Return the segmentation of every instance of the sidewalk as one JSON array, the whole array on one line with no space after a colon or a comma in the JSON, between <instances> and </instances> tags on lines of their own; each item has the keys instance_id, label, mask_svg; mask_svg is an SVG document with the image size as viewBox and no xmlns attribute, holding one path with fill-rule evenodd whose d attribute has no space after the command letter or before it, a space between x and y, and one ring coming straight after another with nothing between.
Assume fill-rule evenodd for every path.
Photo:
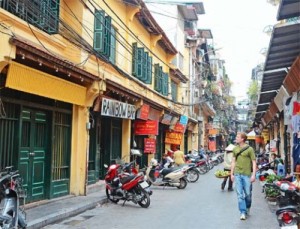
<instances>
[{"instance_id":1,"label":"sidewalk","mask_svg":"<svg viewBox=\"0 0 300 229\"><path fill-rule=\"evenodd\" d=\"M87 210L95 207L99 204L105 203L107 200L105 192L105 183L102 181L100 181L95 184L89 186L87 192L87 196L76 196L70 195L52 200L47 200L34 203L26 205L27 225L27 229L37 229L71 216L78 214Z\"/></svg>"}]
</instances>

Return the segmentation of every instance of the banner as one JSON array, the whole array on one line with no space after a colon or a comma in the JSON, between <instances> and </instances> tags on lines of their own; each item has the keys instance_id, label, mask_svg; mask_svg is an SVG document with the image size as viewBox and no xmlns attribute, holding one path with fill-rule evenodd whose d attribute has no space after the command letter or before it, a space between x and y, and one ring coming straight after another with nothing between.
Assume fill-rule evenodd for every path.
<instances>
[{"instance_id":1,"label":"banner","mask_svg":"<svg viewBox=\"0 0 300 229\"><path fill-rule=\"evenodd\" d=\"M144 141L144 153L155 153L156 151L156 139L152 138L145 138Z\"/></svg>"},{"instance_id":2,"label":"banner","mask_svg":"<svg viewBox=\"0 0 300 229\"><path fill-rule=\"evenodd\" d=\"M137 118L144 120L148 120L149 113L150 109L150 106L145 104L137 111Z\"/></svg>"},{"instance_id":3,"label":"banner","mask_svg":"<svg viewBox=\"0 0 300 229\"><path fill-rule=\"evenodd\" d=\"M146 120L148 121L140 120L135 120L134 125L134 131L135 135L158 135L158 121L154 120Z\"/></svg>"},{"instance_id":4,"label":"banner","mask_svg":"<svg viewBox=\"0 0 300 229\"><path fill-rule=\"evenodd\" d=\"M172 132L166 132L166 134L165 143L168 144L180 145L182 140L183 135L182 133Z\"/></svg>"}]
</instances>

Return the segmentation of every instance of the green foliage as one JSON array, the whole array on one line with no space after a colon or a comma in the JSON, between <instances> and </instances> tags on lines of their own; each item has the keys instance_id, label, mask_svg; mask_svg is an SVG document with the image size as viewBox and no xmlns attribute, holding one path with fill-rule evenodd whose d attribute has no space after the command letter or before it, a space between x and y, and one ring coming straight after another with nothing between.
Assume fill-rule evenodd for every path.
<instances>
[{"instance_id":1,"label":"green foliage","mask_svg":"<svg viewBox=\"0 0 300 229\"><path fill-rule=\"evenodd\" d=\"M258 99L259 90L260 90L259 86L258 81L255 80L251 82L249 87L247 93L251 102L256 102Z\"/></svg>"},{"instance_id":2,"label":"green foliage","mask_svg":"<svg viewBox=\"0 0 300 229\"><path fill-rule=\"evenodd\" d=\"M272 182L280 180L283 178L274 174L270 174L272 175L268 175L266 179L266 183L274 183Z\"/></svg>"},{"instance_id":3,"label":"green foliage","mask_svg":"<svg viewBox=\"0 0 300 229\"><path fill-rule=\"evenodd\" d=\"M271 187L266 187L265 190L266 197L278 197L280 195L280 191L278 189Z\"/></svg>"}]
</instances>

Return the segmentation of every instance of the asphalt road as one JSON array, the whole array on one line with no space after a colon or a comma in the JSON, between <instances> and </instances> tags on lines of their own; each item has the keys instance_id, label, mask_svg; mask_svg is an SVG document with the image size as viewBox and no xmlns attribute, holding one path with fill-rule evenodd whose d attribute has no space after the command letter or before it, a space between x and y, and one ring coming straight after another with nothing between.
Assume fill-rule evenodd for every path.
<instances>
[{"instance_id":1,"label":"asphalt road","mask_svg":"<svg viewBox=\"0 0 300 229\"><path fill-rule=\"evenodd\" d=\"M196 228L209 229L271 229L279 229L274 212L274 207L268 204L261 192L262 188L258 181L254 183L253 192L253 204L250 215L244 222L239 219L239 212L237 206L237 197L235 192L221 191L221 179L215 178L214 173L215 169L223 169L221 164L205 175L201 175L199 180L195 183L189 183L185 190L181 190L174 188L152 187L153 193L151 197L151 204L148 209L144 209L130 202L126 202L124 207L121 203L115 204L109 203L101 205L94 209L85 212L77 216L66 219L62 222L44 227L47 229L59 228L64 229L71 228L94 229L98 228L115 229L154 229L170 229L168 228L177 229L185 228L192 229Z\"/></svg>"}]
</instances>

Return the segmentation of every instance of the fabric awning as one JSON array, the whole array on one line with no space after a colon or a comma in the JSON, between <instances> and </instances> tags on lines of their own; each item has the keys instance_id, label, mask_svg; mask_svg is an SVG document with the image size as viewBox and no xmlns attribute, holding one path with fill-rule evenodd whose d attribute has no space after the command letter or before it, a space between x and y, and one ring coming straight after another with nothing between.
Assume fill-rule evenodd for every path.
<instances>
[{"instance_id":1,"label":"fabric awning","mask_svg":"<svg viewBox=\"0 0 300 229\"><path fill-rule=\"evenodd\" d=\"M74 104L84 106L86 99L86 88L82 86L78 85L37 70L15 62L10 62L5 87L11 88L17 90L32 94L41 96Z\"/></svg>"}]
</instances>

